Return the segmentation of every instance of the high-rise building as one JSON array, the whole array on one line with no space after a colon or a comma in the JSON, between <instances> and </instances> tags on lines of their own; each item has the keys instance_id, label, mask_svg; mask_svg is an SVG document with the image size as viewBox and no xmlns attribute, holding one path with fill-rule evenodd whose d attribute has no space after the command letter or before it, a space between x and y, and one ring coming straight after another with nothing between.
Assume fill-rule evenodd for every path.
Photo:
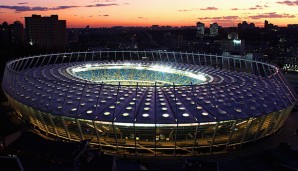
<instances>
[{"instance_id":1,"label":"high-rise building","mask_svg":"<svg viewBox=\"0 0 298 171\"><path fill-rule=\"evenodd\" d=\"M210 35L211 37L215 37L218 36L218 32L219 26L217 23L212 23L214 24L210 24Z\"/></svg>"},{"instance_id":2,"label":"high-rise building","mask_svg":"<svg viewBox=\"0 0 298 171\"><path fill-rule=\"evenodd\" d=\"M228 35L228 39L231 40L238 39L238 33L235 31L231 31L233 32L229 32Z\"/></svg>"},{"instance_id":3,"label":"high-rise building","mask_svg":"<svg viewBox=\"0 0 298 171\"><path fill-rule=\"evenodd\" d=\"M266 19L264 22L264 28L267 28L269 24L269 23Z\"/></svg>"},{"instance_id":4,"label":"high-rise building","mask_svg":"<svg viewBox=\"0 0 298 171\"><path fill-rule=\"evenodd\" d=\"M275 30L279 27L275 25L273 25L275 24L269 23L266 19L264 22L264 28L268 30Z\"/></svg>"},{"instance_id":5,"label":"high-rise building","mask_svg":"<svg viewBox=\"0 0 298 171\"><path fill-rule=\"evenodd\" d=\"M66 27L66 21L64 20L58 20L58 15L52 15L49 17L41 17L41 15L32 15L32 17L25 17L25 23L27 40L29 44L39 46L37 47L44 48L50 50L65 50L67 46Z\"/></svg>"},{"instance_id":6,"label":"high-rise building","mask_svg":"<svg viewBox=\"0 0 298 171\"><path fill-rule=\"evenodd\" d=\"M159 29L159 25L152 25L151 28L157 30L155 29Z\"/></svg>"},{"instance_id":7,"label":"high-rise building","mask_svg":"<svg viewBox=\"0 0 298 171\"><path fill-rule=\"evenodd\" d=\"M23 25L20 21L16 21L12 24L11 25L11 43L18 44L22 44L24 41L24 29Z\"/></svg>"},{"instance_id":8,"label":"high-rise building","mask_svg":"<svg viewBox=\"0 0 298 171\"><path fill-rule=\"evenodd\" d=\"M205 24L200 22L197 22L197 36L199 37L203 37L205 32Z\"/></svg>"},{"instance_id":9,"label":"high-rise building","mask_svg":"<svg viewBox=\"0 0 298 171\"><path fill-rule=\"evenodd\" d=\"M254 29L255 28L255 24L253 23L247 23L246 21L242 21L244 22L238 24L238 28L241 29Z\"/></svg>"},{"instance_id":10,"label":"high-rise building","mask_svg":"<svg viewBox=\"0 0 298 171\"><path fill-rule=\"evenodd\" d=\"M3 44L10 43L11 37L9 24L7 22L3 22L0 26L0 41L1 45L3 42Z\"/></svg>"},{"instance_id":11,"label":"high-rise building","mask_svg":"<svg viewBox=\"0 0 298 171\"><path fill-rule=\"evenodd\" d=\"M233 54L241 54L245 52L245 40L235 39L231 40L230 39L228 46L228 51L232 53Z\"/></svg>"},{"instance_id":12,"label":"high-rise building","mask_svg":"<svg viewBox=\"0 0 298 171\"><path fill-rule=\"evenodd\" d=\"M297 29L298 28L298 24L289 24L286 26L290 29Z\"/></svg>"},{"instance_id":13,"label":"high-rise building","mask_svg":"<svg viewBox=\"0 0 298 171\"><path fill-rule=\"evenodd\" d=\"M3 22L3 24L0 24L0 43L7 44L11 44L9 43L16 44L22 44L24 40L24 28L22 23L18 21L16 21L12 24L8 24L7 22Z\"/></svg>"}]
</instances>

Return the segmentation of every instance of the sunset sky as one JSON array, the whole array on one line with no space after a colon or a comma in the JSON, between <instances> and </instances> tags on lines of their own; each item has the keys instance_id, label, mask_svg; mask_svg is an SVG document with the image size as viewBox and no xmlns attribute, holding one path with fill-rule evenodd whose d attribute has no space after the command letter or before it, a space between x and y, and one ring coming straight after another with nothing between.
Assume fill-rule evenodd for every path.
<instances>
[{"instance_id":1,"label":"sunset sky","mask_svg":"<svg viewBox=\"0 0 298 171\"><path fill-rule=\"evenodd\" d=\"M9 23L18 20L24 23L24 17L34 14L45 16L49 16L52 14L58 14L60 19L67 20L67 27L84 27L89 24L92 27L131 26L150 26L156 24L160 25L183 26L192 26L198 21L203 22L208 28L210 23L216 22L225 27L236 25L242 21L253 22L258 26L263 27L264 20L268 20L271 23L281 26L285 26L288 24L298 24L298 0L23 0L1 0L0 7L0 23L6 21Z\"/></svg>"}]
</instances>

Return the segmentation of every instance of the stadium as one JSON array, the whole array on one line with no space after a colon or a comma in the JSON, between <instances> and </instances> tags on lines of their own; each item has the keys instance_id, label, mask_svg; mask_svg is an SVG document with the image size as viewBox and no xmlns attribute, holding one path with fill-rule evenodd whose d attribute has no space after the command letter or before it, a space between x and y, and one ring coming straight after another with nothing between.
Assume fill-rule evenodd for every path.
<instances>
[{"instance_id":1,"label":"stadium","mask_svg":"<svg viewBox=\"0 0 298 171\"><path fill-rule=\"evenodd\" d=\"M296 102L296 95L287 82L278 67L271 64L246 59L207 54L157 51L95 51L91 52L78 52L50 54L26 57L9 61L6 65L2 85L4 91L10 103L20 118L28 123L35 129L52 138L69 141L79 141L89 139L92 146L110 154L154 156L193 156L218 152L224 152L234 149L242 148L246 144L253 143L274 133L282 127Z\"/></svg>"}]
</instances>

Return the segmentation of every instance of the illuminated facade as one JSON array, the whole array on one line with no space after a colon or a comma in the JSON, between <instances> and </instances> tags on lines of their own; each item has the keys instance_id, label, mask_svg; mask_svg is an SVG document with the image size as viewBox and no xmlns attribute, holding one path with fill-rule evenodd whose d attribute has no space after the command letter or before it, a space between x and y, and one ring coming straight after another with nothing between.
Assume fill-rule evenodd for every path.
<instances>
[{"instance_id":1,"label":"illuminated facade","mask_svg":"<svg viewBox=\"0 0 298 171\"><path fill-rule=\"evenodd\" d=\"M196 29L198 38L199 37L203 37L205 33L205 24L200 22L197 22L197 28Z\"/></svg>"},{"instance_id":2,"label":"illuminated facade","mask_svg":"<svg viewBox=\"0 0 298 171\"><path fill-rule=\"evenodd\" d=\"M101 51L97 52L88 52L66 53L35 56L10 61L6 65L2 87L8 98L10 103L20 117L42 132L49 136L72 141L90 139L91 144L108 153L117 154L158 156L179 155L197 155L225 151L230 149L240 148L243 144L256 141L273 133L282 127L296 101L296 96L277 67L272 65L256 61L205 54L152 51Z\"/></svg>"},{"instance_id":3,"label":"illuminated facade","mask_svg":"<svg viewBox=\"0 0 298 171\"><path fill-rule=\"evenodd\" d=\"M212 23L214 24L210 24L210 35L211 37L215 37L218 36L219 25L216 23Z\"/></svg>"}]
</instances>

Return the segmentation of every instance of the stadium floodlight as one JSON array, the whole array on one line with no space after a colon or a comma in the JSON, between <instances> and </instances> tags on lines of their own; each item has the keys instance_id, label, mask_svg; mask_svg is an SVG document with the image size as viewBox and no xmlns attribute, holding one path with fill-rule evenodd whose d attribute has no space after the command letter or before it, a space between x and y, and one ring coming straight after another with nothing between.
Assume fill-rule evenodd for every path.
<instances>
[{"instance_id":1,"label":"stadium floodlight","mask_svg":"<svg viewBox=\"0 0 298 171\"><path fill-rule=\"evenodd\" d=\"M137 66L136 69L139 70L143 70L145 68L141 66Z\"/></svg>"},{"instance_id":2,"label":"stadium floodlight","mask_svg":"<svg viewBox=\"0 0 298 171\"><path fill-rule=\"evenodd\" d=\"M174 70L170 67L162 65L152 65L154 66L150 66L148 69L150 70L162 72L170 73L174 73L176 71Z\"/></svg>"},{"instance_id":3,"label":"stadium floodlight","mask_svg":"<svg viewBox=\"0 0 298 171\"><path fill-rule=\"evenodd\" d=\"M206 77L202 74L196 74L188 72L187 73L186 75L193 78L203 81L207 81Z\"/></svg>"},{"instance_id":4,"label":"stadium floodlight","mask_svg":"<svg viewBox=\"0 0 298 171\"><path fill-rule=\"evenodd\" d=\"M125 62L127 63L125 63L122 65L129 66L134 65L131 63Z\"/></svg>"},{"instance_id":5,"label":"stadium floodlight","mask_svg":"<svg viewBox=\"0 0 298 171\"><path fill-rule=\"evenodd\" d=\"M86 63L85 68L91 68L93 66L91 64L87 64Z\"/></svg>"}]
</instances>

